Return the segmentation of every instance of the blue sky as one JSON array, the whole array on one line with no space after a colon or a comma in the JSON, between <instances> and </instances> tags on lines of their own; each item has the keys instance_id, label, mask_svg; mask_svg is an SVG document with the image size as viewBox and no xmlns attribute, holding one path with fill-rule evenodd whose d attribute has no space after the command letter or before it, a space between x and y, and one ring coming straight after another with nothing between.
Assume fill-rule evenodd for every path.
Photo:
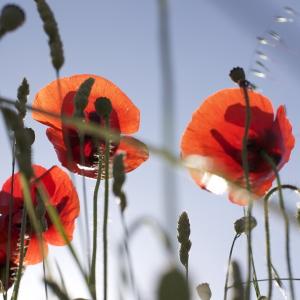
<instances>
[{"instance_id":1,"label":"blue sky","mask_svg":"<svg viewBox=\"0 0 300 300\"><path fill-rule=\"evenodd\" d=\"M264 1L254 0L246 3L235 0L214 0L200 1L194 0L186 1L172 0L170 4L171 54L175 87L176 137L174 154L179 156L180 138L194 111L206 97L220 89L234 86L228 76L231 68L238 65L248 70L257 67L254 54L257 49L266 53L272 59L265 63L270 70L266 79L260 79L249 74L249 80L254 81L267 97L271 98L276 109L281 103L286 105L296 139L296 145L289 163L281 172L283 182L300 185L298 171L300 166L298 141L299 135L299 38L299 15L295 17L295 23L275 24L274 16L283 15L283 6L289 6L300 12L300 5L293 1ZM61 72L61 76L85 73L103 76L117 84L141 110L141 125L137 136L145 141L158 146L162 145L161 98L162 92L158 37L158 10L157 1L120 0L102 1L53 1L48 1L56 16L64 46L66 60ZM209 282L213 291L213 299L221 299L230 244L234 235L233 222L242 215L242 209L230 203L225 196L217 196L200 190L190 178L185 170L175 170L178 189L178 215L183 209L189 213L192 229L191 237L192 243L190 269L193 290L199 282ZM30 102L38 90L55 78L55 72L51 66L47 41L33 0L20 0L15 2L23 7L27 16L25 25L17 31L4 37L0 47L0 95L15 98L17 87L24 76L28 79L31 89ZM129 224L139 216L150 214L166 226L162 195L162 159L152 155L148 161L134 172L128 174L125 188L129 201L127 219ZM136 276L145 300L153 299L160 272L167 268L168 264L163 248L148 229L144 229L133 239L132 248ZM47 167L59 163L51 145L45 136L45 127L33 121L28 113L27 125L33 127L37 136L34 148L34 161ZM40 282L41 265L27 268L21 287L21 299L42 299L43 288ZM49 259L55 258L64 269L67 283L70 287L74 297L85 296L65 249L53 248ZM283 241L283 221L277 216L272 219L272 240L274 259L282 276L286 276ZM254 233L254 250L260 278L266 278L266 269L262 211L259 205L255 210L259 224ZM121 231L118 208L112 196L110 216L110 250L115 253L116 244L120 241ZM9 146L3 137L0 161L2 166L0 173L1 183L10 175ZM266 36L269 30L274 30L280 34L283 42L275 46L258 46L256 36ZM292 230L292 251L295 277L300 266L296 255L299 248L298 227ZM113 254L110 266L111 299L115 299L117 261ZM242 262L246 260L245 239L240 238L234 255ZM295 211L296 196L286 192L286 202L290 210ZM101 294L101 250L99 250L99 291ZM76 246L80 247L79 229L74 240ZM92 194L93 181L88 181L88 188L90 198ZM1 136L6 137L1 124ZM79 187L81 178L75 177ZM102 211L102 202L100 202L100 216ZM2 7L7 1L1 1Z\"/></svg>"}]
</instances>

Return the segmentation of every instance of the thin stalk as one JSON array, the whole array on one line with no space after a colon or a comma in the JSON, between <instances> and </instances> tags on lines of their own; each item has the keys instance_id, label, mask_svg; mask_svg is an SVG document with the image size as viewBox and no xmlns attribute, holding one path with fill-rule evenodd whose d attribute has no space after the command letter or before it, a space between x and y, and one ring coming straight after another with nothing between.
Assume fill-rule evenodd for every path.
<instances>
[{"instance_id":1,"label":"thin stalk","mask_svg":"<svg viewBox=\"0 0 300 300\"><path fill-rule=\"evenodd\" d=\"M224 300L228 299L227 298L228 284L229 276L229 272L231 264L232 257L233 251L235 244L236 240L240 237L240 234L237 233L234 237L233 241L232 242L229 254L227 267L225 283L224 288Z\"/></svg>"},{"instance_id":2,"label":"thin stalk","mask_svg":"<svg viewBox=\"0 0 300 300\"><path fill-rule=\"evenodd\" d=\"M103 228L103 281L103 300L107 300L107 278L108 268L107 241L107 227L108 221L109 199L109 168L110 146L110 141L109 137L105 137L105 182L104 203L104 207ZM105 117L105 127L109 129L109 117Z\"/></svg>"},{"instance_id":3,"label":"thin stalk","mask_svg":"<svg viewBox=\"0 0 300 300\"><path fill-rule=\"evenodd\" d=\"M286 238L285 242L286 258L288 270L288 274L289 278L293 278L292 273L292 269L290 251L290 232L289 219L285 209L285 207L283 195L281 187L281 182L280 178L276 165L273 160L267 153L263 151L261 154L264 159L269 163L276 177L276 181L279 188L278 191L280 208L284 219L285 229L285 234ZM295 299L295 295L293 281L290 281L289 283L291 295L291 299L293 300Z\"/></svg>"},{"instance_id":4,"label":"thin stalk","mask_svg":"<svg viewBox=\"0 0 300 300\"><path fill-rule=\"evenodd\" d=\"M96 264L97 248L97 244L98 220L98 195L101 179L102 168L103 158L101 154L100 144L98 147L98 171L97 178L94 191L93 200L93 241L92 256L91 265L90 278L90 282L91 288L93 292L93 296L94 296L96 300Z\"/></svg>"},{"instance_id":5,"label":"thin stalk","mask_svg":"<svg viewBox=\"0 0 300 300\"><path fill-rule=\"evenodd\" d=\"M46 300L48 300L48 287L46 279L46 270L45 261L44 258L42 262L43 266L43 274L45 294Z\"/></svg>"},{"instance_id":6,"label":"thin stalk","mask_svg":"<svg viewBox=\"0 0 300 300\"><path fill-rule=\"evenodd\" d=\"M133 290L137 300L140 300L140 297L138 289L135 282L134 274L133 269L133 265L130 251L128 243L129 238L129 234L127 226L125 220L124 212L121 211L121 219L122 225L124 232L125 236L124 241L124 246L126 253L128 262L129 274Z\"/></svg>"},{"instance_id":7,"label":"thin stalk","mask_svg":"<svg viewBox=\"0 0 300 300\"><path fill-rule=\"evenodd\" d=\"M300 278L293 278L285 277L283 278L272 278L271 281L275 281L279 280L284 281L300 281ZM265 278L261 279L257 279L257 282L268 282L269 280L269 278ZM235 284L228 286L228 289L230 289L236 286L235 285ZM241 283L241 284L245 285L247 283L245 282ZM252 283L253 283L253 280L249 281Z\"/></svg>"},{"instance_id":8,"label":"thin stalk","mask_svg":"<svg viewBox=\"0 0 300 300\"><path fill-rule=\"evenodd\" d=\"M27 211L25 206L23 207L22 216L21 228L20 237L20 244L19 259L19 263L17 272L16 279L12 295L12 300L17 300L18 296L19 288L22 274L23 270L23 264L26 251L25 248L25 238L27 223Z\"/></svg>"},{"instance_id":9,"label":"thin stalk","mask_svg":"<svg viewBox=\"0 0 300 300\"><path fill-rule=\"evenodd\" d=\"M257 277L256 270L254 262L253 251L252 253L252 248L251 246L250 252L251 258L251 262L253 273L253 283L257 298L259 298L261 295L260 291L259 286L257 283Z\"/></svg>"},{"instance_id":10,"label":"thin stalk","mask_svg":"<svg viewBox=\"0 0 300 300\"><path fill-rule=\"evenodd\" d=\"M90 269L91 262L90 251L90 243L91 243L90 239L89 224L88 219L89 221L88 214L88 205L87 196L86 183L86 179L84 174L81 174L82 182L83 199L84 207L85 228L85 233L87 241L87 249L88 265ZM79 134L80 144L80 162L83 167L85 165L84 146L84 136L80 130Z\"/></svg>"},{"instance_id":11,"label":"thin stalk","mask_svg":"<svg viewBox=\"0 0 300 300\"><path fill-rule=\"evenodd\" d=\"M10 261L11 255L11 244L12 224L12 219L13 201L14 181L14 177L16 161L15 154L15 142L16 144L15 138L13 138L12 145L12 166L11 179L12 177L11 184L10 196L9 207L8 230L8 238L6 250L7 252L6 259L5 280L5 291L3 295L4 300L7 300L7 294L9 278Z\"/></svg>"},{"instance_id":12,"label":"thin stalk","mask_svg":"<svg viewBox=\"0 0 300 300\"><path fill-rule=\"evenodd\" d=\"M266 254L267 260L268 276L269 280L268 285L268 299L271 299L272 293L272 286L273 288L272 281L272 267L271 254L270 237L269 218L269 214L268 199L266 196L264 199L264 212L265 224L265 228L266 248Z\"/></svg>"},{"instance_id":13,"label":"thin stalk","mask_svg":"<svg viewBox=\"0 0 300 300\"><path fill-rule=\"evenodd\" d=\"M251 193L251 187L249 177L248 151L248 138L251 120L251 114L250 101L248 93L247 87L244 83L241 87L244 96L246 109L246 113L245 126L244 134L242 142L242 163L246 184L246 189ZM249 282L246 286L245 294L246 300L250 299L250 293L251 295L250 286L250 281L252 276L251 252L251 230L247 233L247 245L248 243L247 252L248 261L247 268L247 282ZM250 224L253 203L250 196L247 212L247 216Z\"/></svg>"},{"instance_id":14,"label":"thin stalk","mask_svg":"<svg viewBox=\"0 0 300 300\"><path fill-rule=\"evenodd\" d=\"M188 283L189 277L189 266L188 261L185 266L185 274L186 280Z\"/></svg>"}]
</instances>

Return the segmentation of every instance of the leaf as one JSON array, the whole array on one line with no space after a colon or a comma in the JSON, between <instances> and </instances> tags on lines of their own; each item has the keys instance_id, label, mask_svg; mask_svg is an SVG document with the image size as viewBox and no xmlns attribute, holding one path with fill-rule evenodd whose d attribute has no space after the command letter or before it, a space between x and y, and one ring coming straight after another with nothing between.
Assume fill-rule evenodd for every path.
<instances>
[{"instance_id":1,"label":"leaf","mask_svg":"<svg viewBox=\"0 0 300 300\"><path fill-rule=\"evenodd\" d=\"M211 290L209 284L207 283L201 283L203 284L199 284L196 289L199 296L201 300L210 300L212 296Z\"/></svg>"}]
</instances>

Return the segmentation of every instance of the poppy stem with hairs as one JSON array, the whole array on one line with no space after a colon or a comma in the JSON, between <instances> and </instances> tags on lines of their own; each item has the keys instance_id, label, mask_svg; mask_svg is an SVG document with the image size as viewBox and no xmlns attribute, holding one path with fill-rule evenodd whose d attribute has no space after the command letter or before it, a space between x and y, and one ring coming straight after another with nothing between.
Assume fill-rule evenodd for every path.
<instances>
[{"instance_id":1,"label":"poppy stem with hairs","mask_svg":"<svg viewBox=\"0 0 300 300\"><path fill-rule=\"evenodd\" d=\"M229 278L229 271L231 264L231 262L233 251L235 244L236 240L240 237L240 235L238 232L234 237L233 241L232 242L229 254L228 262L227 267L225 283L224 288L224 300L227 300L228 282Z\"/></svg>"},{"instance_id":2,"label":"poppy stem with hairs","mask_svg":"<svg viewBox=\"0 0 300 300\"><path fill-rule=\"evenodd\" d=\"M266 197L264 197L264 212L265 224L265 228L266 248L267 265L268 271L268 280L269 278L268 285L268 299L271 299L272 293L272 265L271 256L270 237L269 219L269 215L268 198Z\"/></svg>"},{"instance_id":3,"label":"poppy stem with hairs","mask_svg":"<svg viewBox=\"0 0 300 300\"><path fill-rule=\"evenodd\" d=\"M281 186L281 182L277 167L273 160L265 151L261 151L261 155L265 160L271 167L276 177L277 184L279 188L278 190L279 198L279 203L282 214L284 219L285 229L286 243L285 241L286 256L288 271L289 278L293 278L292 274L292 270L290 252L290 232L289 219L287 214L285 208L284 200ZM291 294L291 299L293 300L295 299L295 295L293 281L289 281L290 290ZM266 201L268 201L268 197Z\"/></svg>"},{"instance_id":4,"label":"poppy stem with hairs","mask_svg":"<svg viewBox=\"0 0 300 300\"><path fill-rule=\"evenodd\" d=\"M251 121L251 114L250 101L248 91L249 83L246 79L244 69L237 67L231 70L230 75L231 79L239 85L243 92L243 97L244 95L246 109L245 128L244 134L242 142L242 164L245 178L246 188L251 193L251 187L249 179L248 149L248 138ZM247 270L247 283L245 291L245 298L246 300L250 299L250 283L252 275L252 266L253 262L251 236L251 229L247 234L247 245L248 243L247 252L248 261ZM249 225L251 219L253 202L250 196L248 205L247 214ZM256 274L254 273L254 285L256 292L258 298L260 295L259 287L256 281Z\"/></svg>"},{"instance_id":5,"label":"poppy stem with hairs","mask_svg":"<svg viewBox=\"0 0 300 300\"><path fill-rule=\"evenodd\" d=\"M97 244L97 235L98 229L97 231L98 223L97 225L98 215L97 213L98 209L98 194L100 185L102 170L103 157L100 148L100 146L98 146L98 153L99 157L98 162L98 172L95 186L94 190L93 201L93 242L92 255L91 268L90 281L91 289L93 293L93 296L96 300L96 264Z\"/></svg>"},{"instance_id":6,"label":"poppy stem with hairs","mask_svg":"<svg viewBox=\"0 0 300 300\"><path fill-rule=\"evenodd\" d=\"M27 223L27 212L26 207L23 207L22 216L21 226L20 237L20 243L19 258L19 262L17 271L16 280L13 291L12 298L13 300L17 300L18 296L20 282L23 271L23 266L24 258L26 253L25 242L25 238Z\"/></svg>"},{"instance_id":7,"label":"poppy stem with hairs","mask_svg":"<svg viewBox=\"0 0 300 300\"><path fill-rule=\"evenodd\" d=\"M108 134L105 138L105 150L104 157L105 179L104 202L103 230L103 300L107 300L107 294L108 260L108 249L107 236L108 232L107 228L108 222L109 198L109 178L110 156L110 137ZM96 100L95 104L95 108L97 113L100 117L104 119L105 125L105 129L109 130L110 126L110 115L112 111L112 106L111 101L107 98L101 97Z\"/></svg>"},{"instance_id":8,"label":"poppy stem with hairs","mask_svg":"<svg viewBox=\"0 0 300 300\"><path fill-rule=\"evenodd\" d=\"M7 294L9 278L10 261L11 255L11 245L12 225L12 218L13 200L14 182L14 178L16 159L15 154L16 140L17 139L13 138L12 145L12 171L11 169L12 174L11 175L12 181L10 193L9 209L8 228L8 238L6 250L7 252L6 259L5 280L5 291L3 295L4 300L7 300Z\"/></svg>"}]
</instances>

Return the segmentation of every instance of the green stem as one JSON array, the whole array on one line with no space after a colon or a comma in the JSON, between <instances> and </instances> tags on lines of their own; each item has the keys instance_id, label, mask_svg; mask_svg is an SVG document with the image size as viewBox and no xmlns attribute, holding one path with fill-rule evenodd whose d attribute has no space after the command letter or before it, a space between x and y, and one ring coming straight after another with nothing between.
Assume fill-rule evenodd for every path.
<instances>
[{"instance_id":1,"label":"green stem","mask_svg":"<svg viewBox=\"0 0 300 300\"><path fill-rule=\"evenodd\" d=\"M258 283L257 282L257 277L256 270L254 262L253 252L252 251L252 247L250 248L251 262L253 273L253 283L257 298L259 298L261 295Z\"/></svg>"},{"instance_id":2,"label":"green stem","mask_svg":"<svg viewBox=\"0 0 300 300\"><path fill-rule=\"evenodd\" d=\"M17 300L18 296L19 288L22 274L23 270L23 264L26 251L25 248L25 238L27 223L27 213L25 205L22 212L21 232L20 233L20 244L19 259L19 263L17 272L16 279L12 295L12 300Z\"/></svg>"},{"instance_id":3,"label":"green stem","mask_svg":"<svg viewBox=\"0 0 300 300\"><path fill-rule=\"evenodd\" d=\"M124 213L121 210L121 219L122 225L124 232L125 236L124 241L124 246L126 253L128 262L129 274L133 290L136 296L136 299L140 300L140 297L139 292L136 285L134 276L133 267L130 250L129 249L128 241L129 239L129 234L128 229L126 225Z\"/></svg>"},{"instance_id":4,"label":"green stem","mask_svg":"<svg viewBox=\"0 0 300 300\"><path fill-rule=\"evenodd\" d=\"M264 212L265 224L265 228L266 248L266 254L267 260L268 276L269 280L268 285L268 299L271 299L272 293L272 265L271 256L270 237L269 218L269 214L268 199L266 196L264 199Z\"/></svg>"},{"instance_id":5,"label":"green stem","mask_svg":"<svg viewBox=\"0 0 300 300\"><path fill-rule=\"evenodd\" d=\"M275 278L277 279L273 278L272 277L271 281L279 281L277 280L286 281L300 281L300 278ZM266 278L262 279L257 279L257 282L268 282L269 280L269 278ZM230 289L236 286L235 284L228 286L228 289ZM247 283L245 282L241 283L241 284L245 285ZM252 283L255 281L249 281Z\"/></svg>"},{"instance_id":6,"label":"green stem","mask_svg":"<svg viewBox=\"0 0 300 300\"><path fill-rule=\"evenodd\" d=\"M42 262L43 266L43 274L45 294L46 300L48 300L48 287L46 279L46 271L45 260L44 257Z\"/></svg>"},{"instance_id":7,"label":"green stem","mask_svg":"<svg viewBox=\"0 0 300 300\"><path fill-rule=\"evenodd\" d=\"M4 299L5 300L7 300L7 294L9 278L10 261L11 257L11 244L12 224L12 217L13 203L14 179L15 167L16 163L15 152L15 144L16 142L14 137L12 144L12 168L11 179L12 177L11 184L10 196L9 207L8 230L8 238L6 250L7 252L6 259L5 280L5 291L3 295Z\"/></svg>"},{"instance_id":8,"label":"green stem","mask_svg":"<svg viewBox=\"0 0 300 300\"><path fill-rule=\"evenodd\" d=\"M104 207L103 228L103 300L107 300L107 281L108 265L107 244L107 229L108 221L109 199L109 169L110 147L110 141L109 137L105 137L105 182L104 203ZM105 117L105 127L109 129L109 117Z\"/></svg>"},{"instance_id":9,"label":"green stem","mask_svg":"<svg viewBox=\"0 0 300 300\"><path fill-rule=\"evenodd\" d=\"M84 209L85 226L85 230L87 246L87 251L88 267L90 267L91 258L90 257L90 239L89 224L88 219L89 221L88 212L88 206L86 184L86 179L84 174L81 174L82 182L83 199ZM84 146L84 136L80 130L79 134L80 146L80 162L83 167L85 165Z\"/></svg>"},{"instance_id":10,"label":"green stem","mask_svg":"<svg viewBox=\"0 0 300 300\"><path fill-rule=\"evenodd\" d=\"M91 290L93 291L93 295L96 300L96 267L97 245L97 239L98 225L97 227L98 216L97 211L98 213L98 195L101 179L102 168L103 158L101 154L101 150L99 145L98 147L99 151L98 154L99 158L98 159L98 171L97 178L94 191L93 200L93 241L92 256L91 267L90 280Z\"/></svg>"},{"instance_id":11,"label":"green stem","mask_svg":"<svg viewBox=\"0 0 300 300\"><path fill-rule=\"evenodd\" d=\"M279 198L279 203L282 214L284 219L286 240L285 241L286 257L288 272L289 277L292 278L292 270L290 252L290 229L288 216L286 212L285 207L283 195L281 187L281 182L279 174L277 170L277 167L273 160L266 152L262 151L261 155L270 165L275 175L277 184L279 188L278 190ZM291 295L291 299L294 300L295 298L294 288L293 281L290 281L289 283Z\"/></svg>"},{"instance_id":12,"label":"green stem","mask_svg":"<svg viewBox=\"0 0 300 300\"><path fill-rule=\"evenodd\" d=\"M244 95L246 110L245 129L243 138L242 143L242 164L244 172L246 183L246 189L251 193L251 187L249 177L248 151L248 138L251 120L251 114L250 101L246 83L240 85ZM246 286L245 294L246 300L250 299L250 281L252 276L251 251L252 246L251 245L251 230L247 233L247 245L248 243L247 252L248 261L247 270L247 280L248 284ZM251 219L253 202L250 196L248 205L247 214L249 224Z\"/></svg>"},{"instance_id":13,"label":"green stem","mask_svg":"<svg viewBox=\"0 0 300 300\"><path fill-rule=\"evenodd\" d=\"M233 251L235 244L236 240L240 237L240 234L236 234L234 237L233 242L232 242L229 254L228 262L227 267L225 283L224 288L224 300L228 299L227 298L228 284L229 276L229 272L231 264L232 257Z\"/></svg>"}]
</instances>

